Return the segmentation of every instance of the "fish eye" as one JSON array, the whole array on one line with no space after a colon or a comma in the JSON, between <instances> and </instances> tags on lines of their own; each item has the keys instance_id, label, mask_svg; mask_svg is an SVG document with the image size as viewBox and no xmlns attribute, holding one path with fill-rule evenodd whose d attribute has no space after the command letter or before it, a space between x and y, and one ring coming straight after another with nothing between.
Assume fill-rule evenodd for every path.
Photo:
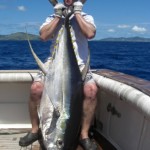
<instances>
[{"instance_id":1,"label":"fish eye","mask_svg":"<svg viewBox=\"0 0 150 150\"><path fill-rule=\"evenodd\" d=\"M63 148L64 144L62 140L60 139L59 138L56 142L57 147L59 148Z\"/></svg>"}]
</instances>

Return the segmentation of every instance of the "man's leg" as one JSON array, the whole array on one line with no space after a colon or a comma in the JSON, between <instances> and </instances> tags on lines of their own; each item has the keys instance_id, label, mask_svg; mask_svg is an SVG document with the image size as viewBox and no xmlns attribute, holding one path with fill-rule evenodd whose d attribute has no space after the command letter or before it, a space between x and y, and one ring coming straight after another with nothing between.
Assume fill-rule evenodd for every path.
<instances>
[{"instance_id":1,"label":"man's leg","mask_svg":"<svg viewBox=\"0 0 150 150\"><path fill-rule=\"evenodd\" d=\"M33 133L37 133L39 130L39 120L38 116L37 109L39 106L40 102L43 89L43 83L39 82L34 82L31 87L31 91L29 103L29 110L30 116L32 127L32 128L31 132Z\"/></svg>"},{"instance_id":2,"label":"man's leg","mask_svg":"<svg viewBox=\"0 0 150 150\"><path fill-rule=\"evenodd\" d=\"M39 132L39 120L37 111L37 107L39 106L42 93L43 89L43 83L41 82L34 82L31 86L30 96L29 103L29 110L32 127L32 130L28 133L24 137L20 138L19 145L22 146L27 146L31 144L40 138L41 136Z\"/></svg>"},{"instance_id":3,"label":"man's leg","mask_svg":"<svg viewBox=\"0 0 150 150\"><path fill-rule=\"evenodd\" d=\"M84 95L85 97L83 103L83 115L82 124L81 137L82 139L87 138L88 138L88 132L91 125L91 121L92 122L95 111L96 106L97 102L97 98L96 96L97 92L97 88L96 84L92 83L93 84L85 84L84 89Z\"/></svg>"},{"instance_id":4,"label":"man's leg","mask_svg":"<svg viewBox=\"0 0 150 150\"><path fill-rule=\"evenodd\" d=\"M32 85L31 86L30 94L29 105L29 110L31 122L32 128L30 132L25 136L21 138L20 137L19 145L22 146L27 146L31 144L35 141L39 139L40 137L41 139L41 133L39 131L39 120L37 111L37 107L39 107L40 102L43 90L44 84L44 79L45 77L43 73L41 72L43 71L39 71L35 77L34 76L34 81ZM49 64L50 64L52 59L50 58L52 57L48 57L44 64L45 68L47 68L48 70Z\"/></svg>"},{"instance_id":5,"label":"man's leg","mask_svg":"<svg viewBox=\"0 0 150 150\"><path fill-rule=\"evenodd\" d=\"M97 87L95 83L96 82L88 82L90 83L85 83L84 88L84 94L85 98L84 96L83 107L83 113L82 124L81 133L80 140L81 138L80 142L84 149L87 150L96 150L98 149L97 145L90 140L88 135L89 131L94 115L97 102Z\"/></svg>"}]
</instances>

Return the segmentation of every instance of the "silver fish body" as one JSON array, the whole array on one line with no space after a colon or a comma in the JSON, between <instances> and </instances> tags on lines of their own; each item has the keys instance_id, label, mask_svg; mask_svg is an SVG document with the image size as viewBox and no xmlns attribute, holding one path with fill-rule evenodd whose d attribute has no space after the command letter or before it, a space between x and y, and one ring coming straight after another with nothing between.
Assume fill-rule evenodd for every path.
<instances>
[{"instance_id":1,"label":"silver fish body","mask_svg":"<svg viewBox=\"0 0 150 150\"><path fill-rule=\"evenodd\" d=\"M56 49L51 62L49 66L48 70L44 68L44 64L39 60L34 52L32 47L30 41L28 40L31 51L36 61L41 69L45 75L44 89L43 92L40 105L38 112L40 121L40 127L42 132L44 144L47 150L76 150L76 141L78 140L78 136L80 129L82 113L83 99L83 82L86 74L89 67L89 61L90 57L89 56L85 68L83 69L82 76L81 74L73 47L70 30L69 17L71 15L67 15L65 19L65 23L61 30L62 30L61 36L59 38L59 43ZM55 0L48 0L54 5L58 2Z\"/></svg>"},{"instance_id":2,"label":"silver fish body","mask_svg":"<svg viewBox=\"0 0 150 150\"><path fill-rule=\"evenodd\" d=\"M83 85L82 76L78 65L71 38L70 31L69 21L69 17L66 17L65 21L65 25L63 26L62 33L59 40L59 44L57 48L52 62L49 67L49 69L46 75L45 84L39 111L40 120L43 137L46 149L51 150L74 150L75 148L80 128L81 122L82 111L83 93Z\"/></svg>"}]
</instances>

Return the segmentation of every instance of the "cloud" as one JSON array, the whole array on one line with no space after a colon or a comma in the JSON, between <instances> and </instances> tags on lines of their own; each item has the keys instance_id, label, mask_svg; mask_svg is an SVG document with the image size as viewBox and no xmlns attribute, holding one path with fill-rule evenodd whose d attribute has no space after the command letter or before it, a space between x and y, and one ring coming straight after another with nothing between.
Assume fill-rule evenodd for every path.
<instances>
[{"instance_id":1,"label":"cloud","mask_svg":"<svg viewBox=\"0 0 150 150\"><path fill-rule=\"evenodd\" d=\"M116 26L119 28L126 29L124 28L129 28L131 26L124 24Z\"/></svg>"},{"instance_id":2,"label":"cloud","mask_svg":"<svg viewBox=\"0 0 150 150\"><path fill-rule=\"evenodd\" d=\"M113 29L109 29L106 31L111 32L115 32L115 30Z\"/></svg>"},{"instance_id":3,"label":"cloud","mask_svg":"<svg viewBox=\"0 0 150 150\"><path fill-rule=\"evenodd\" d=\"M19 6L16 8L20 11L26 11L26 10L25 6Z\"/></svg>"},{"instance_id":4,"label":"cloud","mask_svg":"<svg viewBox=\"0 0 150 150\"><path fill-rule=\"evenodd\" d=\"M137 26L135 25L132 29L132 31L140 33L146 32L147 31L146 28Z\"/></svg>"}]
</instances>

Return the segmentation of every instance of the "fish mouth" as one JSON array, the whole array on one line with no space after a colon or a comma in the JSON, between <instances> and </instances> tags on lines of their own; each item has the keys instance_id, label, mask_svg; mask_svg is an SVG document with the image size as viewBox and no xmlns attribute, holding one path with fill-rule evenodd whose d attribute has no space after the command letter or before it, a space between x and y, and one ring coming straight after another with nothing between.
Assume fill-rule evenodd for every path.
<instances>
[{"instance_id":1,"label":"fish mouth","mask_svg":"<svg viewBox=\"0 0 150 150\"><path fill-rule=\"evenodd\" d=\"M56 142L52 143L49 143L48 150L62 150L64 147L64 143L62 139L57 139Z\"/></svg>"}]
</instances>

